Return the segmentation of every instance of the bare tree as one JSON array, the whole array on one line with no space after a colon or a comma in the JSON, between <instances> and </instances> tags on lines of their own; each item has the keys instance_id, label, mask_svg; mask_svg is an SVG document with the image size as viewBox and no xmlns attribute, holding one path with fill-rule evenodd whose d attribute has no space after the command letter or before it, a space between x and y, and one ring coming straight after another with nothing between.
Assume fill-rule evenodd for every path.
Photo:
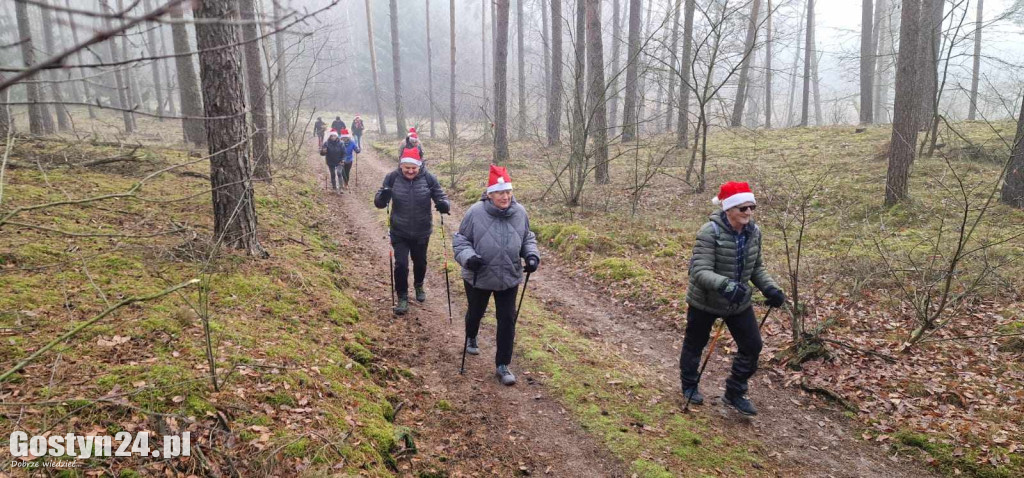
<instances>
[{"instance_id":1,"label":"bare tree","mask_svg":"<svg viewBox=\"0 0 1024 478\"><path fill-rule=\"evenodd\" d=\"M118 93L116 97L118 101L116 106L121 109L125 133L132 133L134 130L134 119L131 113L130 96L128 96L127 83L123 75L125 69L117 68L114 72L114 77ZM116 63L120 61L120 55L115 37L106 42L111 60L111 62ZM104 17L105 26L108 30L112 29L111 15ZM111 9L106 0L101 0L101 3L106 13L111 14Z\"/></svg>"},{"instance_id":2,"label":"bare tree","mask_svg":"<svg viewBox=\"0 0 1024 478\"><path fill-rule=\"evenodd\" d=\"M621 34L622 33L620 0L613 0L612 3L612 53L611 76L608 91L611 95L610 106L609 135L613 137L617 134L618 122L619 91L618 82L621 52L622 39Z\"/></svg>"},{"instance_id":3,"label":"bare tree","mask_svg":"<svg viewBox=\"0 0 1024 478\"><path fill-rule=\"evenodd\" d=\"M275 39L276 55L277 77L275 81L277 90L278 102L277 106L278 110L278 131L281 136L288 136L290 119L291 114L288 96L289 86L288 88L287 59L284 38L285 33L282 30L282 15L279 1L272 0L275 29L279 31L274 35Z\"/></svg>"},{"instance_id":4,"label":"bare tree","mask_svg":"<svg viewBox=\"0 0 1024 478\"><path fill-rule=\"evenodd\" d=\"M67 13L70 32L73 44L76 45L80 44L78 33L78 26L71 11L71 0L65 0L65 5L69 11ZM91 105L93 96L90 91L90 86L88 81L82 78L81 83L83 90L83 98L91 104L88 108L88 112L90 119L95 119L96 117L94 109ZM84 63L82 61L83 56L81 49L75 55L76 60L80 63Z\"/></svg>"},{"instance_id":5,"label":"bare tree","mask_svg":"<svg viewBox=\"0 0 1024 478\"><path fill-rule=\"evenodd\" d=\"M793 59L793 65L791 70L786 122L786 126L792 126L794 121L794 107L796 95L796 86L798 75L798 69L800 61L803 43L800 41L805 30L804 25L805 15L800 15L799 25L797 31L796 52Z\"/></svg>"},{"instance_id":6,"label":"bare tree","mask_svg":"<svg viewBox=\"0 0 1024 478\"><path fill-rule=\"evenodd\" d=\"M430 34L430 1L426 0L425 10L426 15L425 17L427 57L428 77L428 103L430 110L430 137L432 140L435 136L434 104L432 73L432 48Z\"/></svg>"},{"instance_id":7,"label":"bare tree","mask_svg":"<svg viewBox=\"0 0 1024 478\"><path fill-rule=\"evenodd\" d=\"M172 39L174 52L181 111L184 117L183 122L184 139L188 142L202 144L206 142L205 122L200 118L203 114L202 98L200 92L191 54L191 49L188 36L187 25L182 22L178 21L172 23ZM170 17L175 20L183 20L182 10L176 8L171 10Z\"/></svg>"},{"instance_id":8,"label":"bare tree","mask_svg":"<svg viewBox=\"0 0 1024 478\"><path fill-rule=\"evenodd\" d=\"M978 0L975 23L972 80L970 94L970 101L968 117L967 119L972 121L976 119L979 80L980 70L983 11L984 0Z\"/></svg>"},{"instance_id":9,"label":"bare tree","mask_svg":"<svg viewBox=\"0 0 1024 478\"><path fill-rule=\"evenodd\" d=\"M772 106L773 101L772 88L772 77L773 73L772 60L772 21L773 13L771 0L767 0L766 7L766 37L764 46L765 52L765 129L772 129Z\"/></svg>"},{"instance_id":10,"label":"bare tree","mask_svg":"<svg viewBox=\"0 0 1024 478\"><path fill-rule=\"evenodd\" d=\"M877 39L876 58L876 77L874 81L874 96L873 115L876 122L888 121L888 96L890 77L892 50L892 18L891 3L887 0L878 0L875 6L877 25L874 33Z\"/></svg>"},{"instance_id":11,"label":"bare tree","mask_svg":"<svg viewBox=\"0 0 1024 478\"><path fill-rule=\"evenodd\" d=\"M260 257L267 255L259 243L256 230L257 222L254 204L246 137L244 90L240 51L234 45L239 37L236 25L226 22L199 22L195 25L206 118L209 123L207 130L213 200L215 241ZM197 2L194 12L197 19L221 19L237 17L237 2L230 0L202 0Z\"/></svg>"},{"instance_id":12,"label":"bare tree","mask_svg":"<svg viewBox=\"0 0 1024 478\"><path fill-rule=\"evenodd\" d=\"M931 129L933 118L937 115L938 79L938 68L944 5L946 0L922 0L919 20L920 24L920 37L918 43L919 53L917 57L918 88L920 93L918 97L920 104L917 110L919 129Z\"/></svg>"},{"instance_id":13,"label":"bare tree","mask_svg":"<svg viewBox=\"0 0 1024 478\"><path fill-rule=\"evenodd\" d=\"M1024 101L1022 101L1021 108L1021 112L1018 119L1017 129L1009 160L1007 167L1006 176L1001 192L1001 201L1014 207L1024 209Z\"/></svg>"},{"instance_id":14,"label":"bare tree","mask_svg":"<svg viewBox=\"0 0 1024 478\"><path fill-rule=\"evenodd\" d=\"M641 0L629 0L629 25L627 55L626 78L623 118L623 126L621 138L624 143L634 140L637 133L638 107L638 95L637 86L640 49L641 7Z\"/></svg>"},{"instance_id":15,"label":"bare tree","mask_svg":"<svg viewBox=\"0 0 1024 478\"><path fill-rule=\"evenodd\" d=\"M244 22L241 29L246 70L245 77L248 88L249 107L252 126L251 148L253 171L255 177L259 179L271 179L271 170L268 141L268 119L266 113L266 101L267 89L263 79L262 59L260 54L257 27L255 23L256 17L254 0L238 0L239 10L241 18Z\"/></svg>"},{"instance_id":16,"label":"bare tree","mask_svg":"<svg viewBox=\"0 0 1024 478\"><path fill-rule=\"evenodd\" d=\"M390 0L389 4L390 8L390 17L392 53L392 57L395 105L397 128L397 136L404 139L406 131L406 124L403 97L402 88L402 79L401 75L402 67L400 55L400 49L398 23L398 11L397 0Z\"/></svg>"},{"instance_id":17,"label":"bare tree","mask_svg":"<svg viewBox=\"0 0 1024 478\"><path fill-rule=\"evenodd\" d=\"M919 87L915 56L919 54L921 0L904 0L902 5L899 54L897 62L896 89L892 135L889 148L889 157L885 195L885 205L892 205L906 198L908 194L908 181L911 165L914 159L918 128L918 117L916 111L920 104L919 98L916 94Z\"/></svg>"},{"instance_id":18,"label":"bare tree","mask_svg":"<svg viewBox=\"0 0 1024 478\"><path fill-rule=\"evenodd\" d=\"M507 94L507 75L508 37L510 6L510 0L494 0L496 8L496 17L491 17L497 29L494 41L493 77L494 83L494 129L493 162L497 164L506 164L509 158L507 124L508 115Z\"/></svg>"},{"instance_id":19,"label":"bare tree","mask_svg":"<svg viewBox=\"0 0 1024 478\"><path fill-rule=\"evenodd\" d=\"M801 113L801 118L799 126L808 126L810 101L811 81L811 71L814 60L814 0L808 0L807 5L806 30L805 37L805 50L803 80L803 97Z\"/></svg>"},{"instance_id":20,"label":"bare tree","mask_svg":"<svg viewBox=\"0 0 1024 478\"><path fill-rule=\"evenodd\" d=\"M736 127L742 126L743 113L746 101L746 91L747 87L751 55L744 55L741 65L737 86L736 98L734 102L732 114L729 126ZM760 9L760 0L752 0L747 31L744 47L744 51L751 52L755 48L758 25L758 17Z\"/></svg>"},{"instance_id":21,"label":"bare tree","mask_svg":"<svg viewBox=\"0 0 1024 478\"><path fill-rule=\"evenodd\" d=\"M544 77L543 90L544 99L547 100L547 95L551 88L551 68L552 68L550 55L549 24L548 14L549 10L548 0L541 0L539 3L542 24L540 33L542 44L542 50L543 64L542 68ZM620 0L612 0L617 2Z\"/></svg>"},{"instance_id":22,"label":"bare tree","mask_svg":"<svg viewBox=\"0 0 1024 478\"><path fill-rule=\"evenodd\" d=\"M165 98L168 111L171 116L177 116L177 112L173 96L174 84L170 72L169 61L165 60L161 60L164 76L166 83ZM166 55L168 51L166 44L165 36L163 25L159 25L159 31L160 51L162 55ZM94 117L90 106L90 117ZM87 86L88 82L83 82L83 86ZM85 94L88 98L88 93Z\"/></svg>"},{"instance_id":23,"label":"bare tree","mask_svg":"<svg viewBox=\"0 0 1024 478\"><path fill-rule=\"evenodd\" d=\"M526 135L526 129L527 115L526 108L525 69L524 46L523 4L524 0L516 0L517 16L517 55L518 59L517 63L518 75L518 108L517 135L519 139L523 139Z\"/></svg>"},{"instance_id":24,"label":"bare tree","mask_svg":"<svg viewBox=\"0 0 1024 478\"><path fill-rule=\"evenodd\" d=\"M562 76L563 68L562 37L562 24L561 1L551 0L551 7L551 76L550 91L548 95L547 122L547 141L549 146L554 146L560 142L560 130L562 110Z\"/></svg>"},{"instance_id":25,"label":"bare tree","mask_svg":"<svg viewBox=\"0 0 1024 478\"><path fill-rule=\"evenodd\" d=\"M675 70L679 66L677 53L679 30L679 18L681 7L681 0L675 0L672 10L672 18L671 39L669 51L669 58L671 62L671 69ZM670 73L669 78L667 113L666 112L666 131L672 132L673 121L675 117L673 108L675 100L675 90L677 75Z\"/></svg>"},{"instance_id":26,"label":"bare tree","mask_svg":"<svg viewBox=\"0 0 1024 478\"><path fill-rule=\"evenodd\" d=\"M679 111L676 141L678 148L686 148L688 144L690 93L696 86L691 73L692 65L693 25L696 0L685 0L684 13L683 43L680 73L680 88Z\"/></svg>"},{"instance_id":27,"label":"bare tree","mask_svg":"<svg viewBox=\"0 0 1024 478\"><path fill-rule=\"evenodd\" d=\"M875 51L872 47L874 13L872 0L862 0L862 17L860 63L860 124L865 125L873 123L873 104L872 100L875 59Z\"/></svg>"},{"instance_id":28,"label":"bare tree","mask_svg":"<svg viewBox=\"0 0 1024 478\"><path fill-rule=\"evenodd\" d=\"M450 0L449 4L450 36L450 75L449 90L450 94L449 103L449 114L448 135L450 144L454 145L457 139L456 114L456 41L455 14L455 0Z\"/></svg>"},{"instance_id":29,"label":"bare tree","mask_svg":"<svg viewBox=\"0 0 1024 478\"><path fill-rule=\"evenodd\" d=\"M57 70L49 70L46 75L50 82L50 96L55 103L54 108L56 114L58 130L63 131L71 131L71 120L66 105L63 104L63 100L58 81L60 80ZM57 53L54 37L54 29L53 16L47 0L38 0L41 2L39 6L43 28L44 52L48 57Z\"/></svg>"},{"instance_id":30,"label":"bare tree","mask_svg":"<svg viewBox=\"0 0 1024 478\"><path fill-rule=\"evenodd\" d=\"M53 134L53 123L48 106L39 102L44 101L38 83L29 81L25 83L26 87L27 99L29 103L29 125L31 134L36 135ZM20 47L23 61L26 68L35 64L35 51L27 5L23 0L16 0L15 5Z\"/></svg>"},{"instance_id":31,"label":"bare tree","mask_svg":"<svg viewBox=\"0 0 1024 478\"><path fill-rule=\"evenodd\" d=\"M601 15L601 0L586 0L587 69L589 88L589 95L588 102L590 106L589 121L590 125L589 130L594 142L594 149L593 158L595 167L596 179L599 184L607 184L609 180L609 164L607 121L606 90L604 74L604 66Z\"/></svg>"},{"instance_id":32,"label":"bare tree","mask_svg":"<svg viewBox=\"0 0 1024 478\"><path fill-rule=\"evenodd\" d=\"M488 7L488 0L482 0L481 5L481 67L482 81L481 85L483 100L483 108L485 115L489 114L490 109L487 76L487 48L486 44L487 34L486 20ZM484 124L484 138L490 138L491 130L490 125ZM492 24L494 20L494 16L492 13Z\"/></svg>"},{"instance_id":33,"label":"bare tree","mask_svg":"<svg viewBox=\"0 0 1024 478\"><path fill-rule=\"evenodd\" d=\"M367 22L368 46L371 63L371 71L374 87L374 95L378 120L378 132L382 135L388 134L382 106L375 49L373 30L373 26L371 0L365 0L365 7Z\"/></svg>"},{"instance_id":34,"label":"bare tree","mask_svg":"<svg viewBox=\"0 0 1024 478\"><path fill-rule=\"evenodd\" d=\"M160 63L158 60L152 60L151 65L153 81L153 87L156 103L155 113L162 118L159 120L163 122L164 110L163 93L164 94L161 76ZM159 26L150 26L146 31L147 45L150 56L154 57L158 57L155 32ZM144 0L144 7L147 12L152 10L150 0Z\"/></svg>"}]
</instances>

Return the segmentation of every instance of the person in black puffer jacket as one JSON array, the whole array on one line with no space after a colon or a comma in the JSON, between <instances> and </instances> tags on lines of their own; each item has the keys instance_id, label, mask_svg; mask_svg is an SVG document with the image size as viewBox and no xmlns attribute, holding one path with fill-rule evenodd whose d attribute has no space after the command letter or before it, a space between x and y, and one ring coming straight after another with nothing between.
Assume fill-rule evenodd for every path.
<instances>
[{"instance_id":1,"label":"person in black puffer jacket","mask_svg":"<svg viewBox=\"0 0 1024 478\"><path fill-rule=\"evenodd\" d=\"M397 169L387 174L381 187L375 195L374 203L377 208L383 209L390 203L392 207L389 219L390 229L389 233L395 257L394 284L398 299L398 303L394 311L396 315L404 315L408 310L408 263L410 255L413 261L414 283L417 301L422 302L427 299L423 285L426 272L426 258L429 241L432 231L432 214L430 210L431 199L440 214L449 214L450 204L445 193L436 177L422 167L422 162L415 158L403 158Z\"/></svg>"},{"instance_id":2,"label":"person in black puffer jacket","mask_svg":"<svg viewBox=\"0 0 1024 478\"><path fill-rule=\"evenodd\" d=\"M321 147L320 151L320 155L325 157L326 162L329 169L329 173L333 190L338 191L339 184L343 184L341 163L345 159L346 147L339 139L338 131L331 130L328 134L328 138Z\"/></svg>"}]
</instances>

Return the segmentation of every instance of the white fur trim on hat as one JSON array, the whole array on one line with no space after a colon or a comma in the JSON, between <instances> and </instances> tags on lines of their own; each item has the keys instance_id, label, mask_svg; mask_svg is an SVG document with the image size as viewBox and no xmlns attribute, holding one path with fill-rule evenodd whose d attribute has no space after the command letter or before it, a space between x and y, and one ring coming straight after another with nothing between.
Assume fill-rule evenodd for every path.
<instances>
[{"instance_id":1,"label":"white fur trim on hat","mask_svg":"<svg viewBox=\"0 0 1024 478\"><path fill-rule=\"evenodd\" d=\"M722 209L726 210L748 202L756 204L755 195L751 192L744 192L731 195L724 200L720 201Z\"/></svg>"},{"instance_id":2,"label":"white fur trim on hat","mask_svg":"<svg viewBox=\"0 0 1024 478\"><path fill-rule=\"evenodd\" d=\"M503 177L499 177L496 183L488 187L486 191L488 194L495 192L514 189L511 182L505 182Z\"/></svg>"},{"instance_id":3,"label":"white fur trim on hat","mask_svg":"<svg viewBox=\"0 0 1024 478\"><path fill-rule=\"evenodd\" d=\"M412 164L417 166L418 167L422 166L422 161L415 158L408 157L404 157L400 159L400 164Z\"/></svg>"},{"instance_id":4,"label":"white fur trim on hat","mask_svg":"<svg viewBox=\"0 0 1024 478\"><path fill-rule=\"evenodd\" d=\"M332 130L328 133L328 137L334 136L338 136L338 135L337 131Z\"/></svg>"}]
</instances>

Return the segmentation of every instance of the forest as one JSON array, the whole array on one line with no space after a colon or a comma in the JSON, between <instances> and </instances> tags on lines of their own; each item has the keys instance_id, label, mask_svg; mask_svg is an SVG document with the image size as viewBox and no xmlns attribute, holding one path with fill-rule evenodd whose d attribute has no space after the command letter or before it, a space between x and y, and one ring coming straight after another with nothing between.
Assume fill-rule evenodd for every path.
<instances>
[{"instance_id":1,"label":"forest","mask_svg":"<svg viewBox=\"0 0 1024 478\"><path fill-rule=\"evenodd\" d=\"M8 440L0 476L413 476L704 477L1023 476L1024 463L1024 0L0 0L0 435ZM115 454L90 440L111 436Z\"/></svg>"}]
</instances>

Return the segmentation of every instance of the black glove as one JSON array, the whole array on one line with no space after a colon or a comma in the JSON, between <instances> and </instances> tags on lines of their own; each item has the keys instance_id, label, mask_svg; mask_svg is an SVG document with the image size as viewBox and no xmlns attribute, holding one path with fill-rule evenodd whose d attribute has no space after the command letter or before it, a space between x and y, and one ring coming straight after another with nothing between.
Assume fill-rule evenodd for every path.
<instances>
[{"instance_id":1,"label":"black glove","mask_svg":"<svg viewBox=\"0 0 1024 478\"><path fill-rule=\"evenodd\" d=\"M447 201L440 201L435 204L436 210L441 214L450 214L450 203Z\"/></svg>"},{"instance_id":2,"label":"black glove","mask_svg":"<svg viewBox=\"0 0 1024 478\"><path fill-rule=\"evenodd\" d=\"M466 261L465 267L471 271L476 272L480 270L484 265L483 259L479 256L474 255Z\"/></svg>"},{"instance_id":3,"label":"black glove","mask_svg":"<svg viewBox=\"0 0 1024 478\"><path fill-rule=\"evenodd\" d=\"M392 196L392 192L391 188L386 187L382 187L378 192L380 199L385 203L389 202Z\"/></svg>"},{"instance_id":4,"label":"black glove","mask_svg":"<svg viewBox=\"0 0 1024 478\"><path fill-rule=\"evenodd\" d=\"M526 258L526 262L524 267L524 271L528 273L533 273L538 269L540 262L540 258L535 255L530 254Z\"/></svg>"},{"instance_id":5,"label":"black glove","mask_svg":"<svg viewBox=\"0 0 1024 478\"><path fill-rule=\"evenodd\" d=\"M786 303L786 296L781 289L774 287L770 287L762 293L765 297L765 303L770 307L776 308L781 307Z\"/></svg>"},{"instance_id":6,"label":"black glove","mask_svg":"<svg viewBox=\"0 0 1024 478\"><path fill-rule=\"evenodd\" d=\"M734 280L728 280L723 287L720 288L719 292L724 297L732 304L739 304L743 302L746 297L748 290L747 286Z\"/></svg>"}]
</instances>

